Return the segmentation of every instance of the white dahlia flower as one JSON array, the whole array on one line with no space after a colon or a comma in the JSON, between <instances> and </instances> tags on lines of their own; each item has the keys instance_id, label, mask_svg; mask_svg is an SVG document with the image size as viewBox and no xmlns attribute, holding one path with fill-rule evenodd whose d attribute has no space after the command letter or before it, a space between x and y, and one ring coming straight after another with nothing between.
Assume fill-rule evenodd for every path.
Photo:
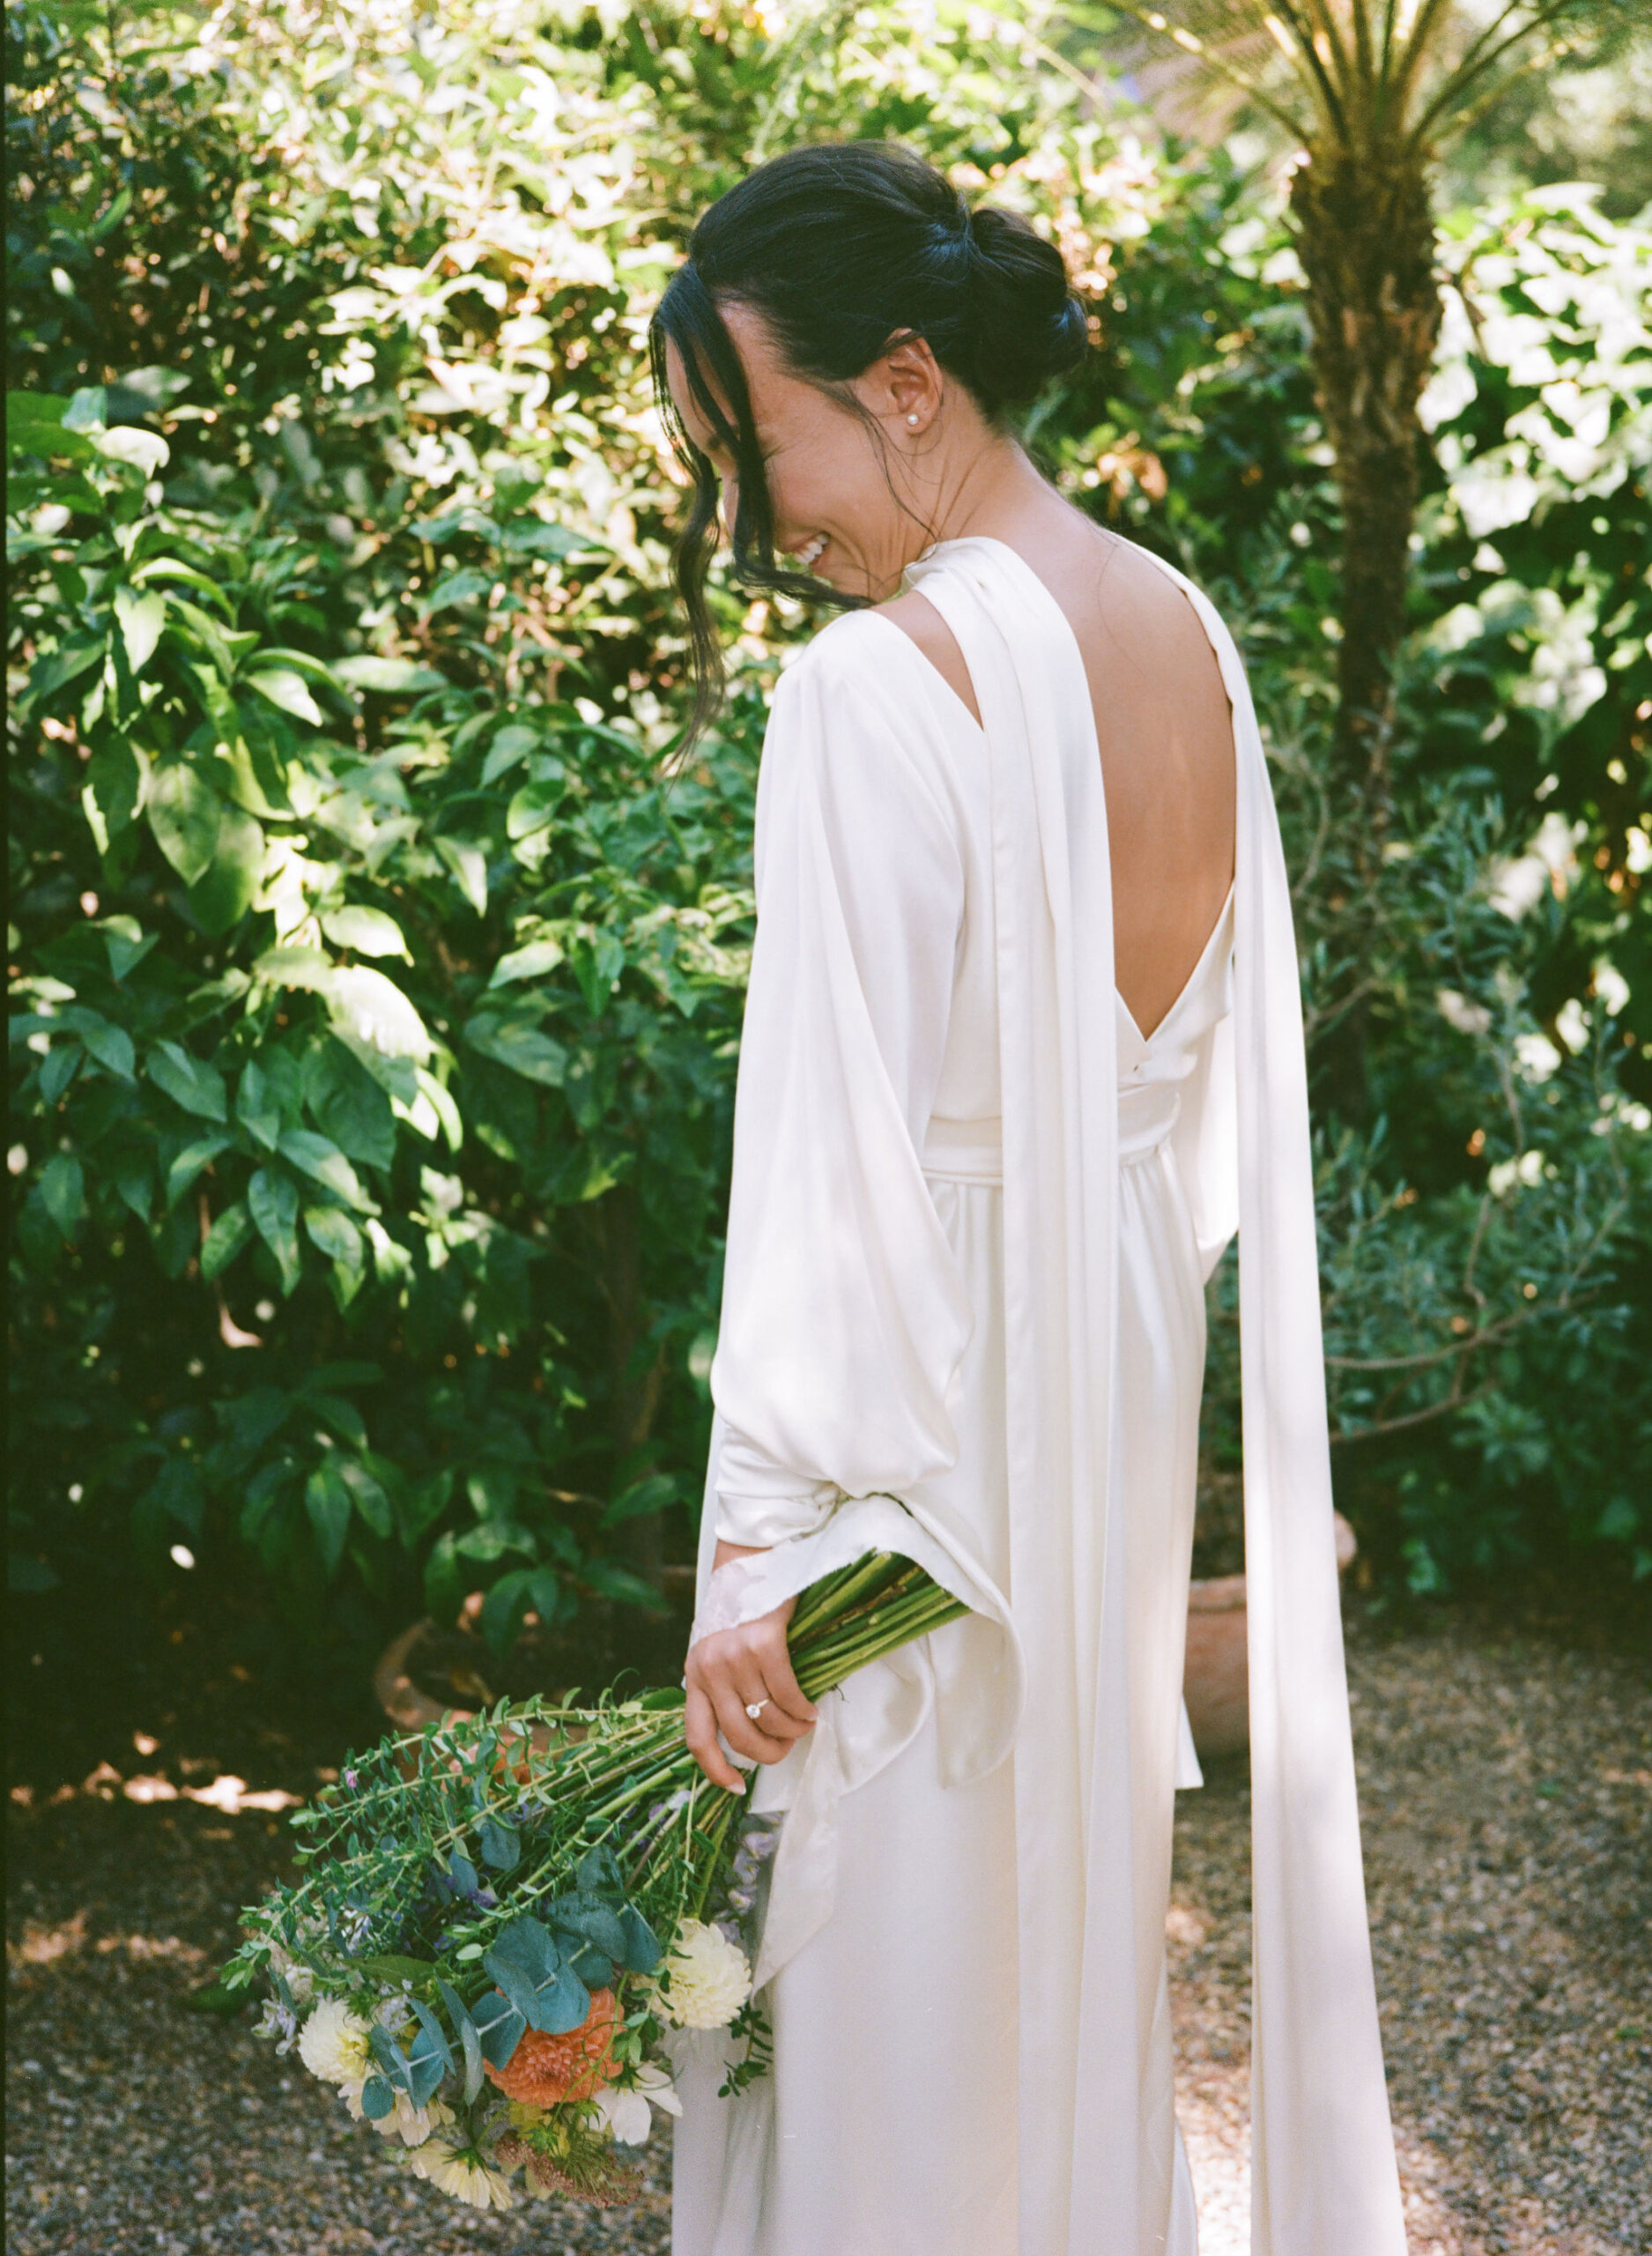
<instances>
[{"instance_id":1,"label":"white dahlia flower","mask_svg":"<svg viewBox=\"0 0 1652 2256\"><path fill-rule=\"evenodd\" d=\"M457 2147L446 2138L434 2137L411 2151L405 2158L411 2170L442 2191L480 2210L508 2210L515 2205L515 2197L506 2175L492 2166L476 2147Z\"/></svg>"},{"instance_id":2,"label":"white dahlia flower","mask_svg":"<svg viewBox=\"0 0 1652 2256\"><path fill-rule=\"evenodd\" d=\"M666 2019L682 2028L711 2029L728 2025L745 2003L751 1993L751 1971L743 1952L715 1926L691 1918L684 1921L673 1941L663 1971L670 1976L669 1993L656 1993Z\"/></svg>"},{"instance_id":3,"label":"white dahlia flower","mask_svg":"<svg viewBox=\"0 0 1652 2256\"><path fill-rule=\"evenodd\" d=\"M361 2081L374 2070L368 2046L368 2024L341 2000L327 1999L315 2007L306 2021L299 2038L299 2055L309 2072L320 2079L340 2085Z\"/></svg>"}]
</instances>

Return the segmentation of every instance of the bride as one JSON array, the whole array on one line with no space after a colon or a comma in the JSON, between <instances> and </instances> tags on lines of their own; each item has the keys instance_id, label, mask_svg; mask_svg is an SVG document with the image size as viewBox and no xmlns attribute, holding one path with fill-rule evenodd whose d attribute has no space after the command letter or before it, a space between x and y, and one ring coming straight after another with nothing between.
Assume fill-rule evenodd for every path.
<instances>
[{"instance_id":1,"label":"bride","mask_svg":"<svg viewBox=\"0 0 1652 2256\"><path fill-rule=\"evenodd\" d=\"M840 612L781 676L763 753L756 823L758 931L740 1066L726 1273L695 1629L686 1661L688 1738L707 1777L728 1786L763 1764L757 1806L785 1812L757 1973L774 2031L772 2074L723 2099L722 2038L684 2037L672 2246L683 2256L1193 2256L1194 2195L1175 2120L1164 1945L1174 1788L1198 1780L1180 1697L1204 1338L1203 1282L1239 1230L1251 1688L1255 1933L1252 2250L1259 2256L1404 2256L1367 1930L1331 1524L1301 1026L1288 893L1262 747L1234 645L1204 597L1164 563L1092 523L1036 472L1005 418L1084 353L1086 323L1056 250L1011 213L964 204L937 172L894 145L801 147L761 167L704 214L654 322L661 410L695 488L678 561L706 721L721 686L703 582L722 515L745 583L828 599ZM979 1598L976 1612L810 1705L787 1663L786 1620L833 1528L870 1497L893 1498Z\"/></svg>"}]
</instances>

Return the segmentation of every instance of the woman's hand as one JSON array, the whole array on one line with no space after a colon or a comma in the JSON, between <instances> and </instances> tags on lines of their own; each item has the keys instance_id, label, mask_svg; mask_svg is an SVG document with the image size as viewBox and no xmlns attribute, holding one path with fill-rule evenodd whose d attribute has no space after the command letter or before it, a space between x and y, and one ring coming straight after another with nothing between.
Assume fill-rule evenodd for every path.
<instances>
[{"instance_id":1,"label":"woman's hand","mask_svg":"<svg viewBox=\"0 0 1652 2256\"><path fill-rule=\"evenodd\" d=\"M688 1745L707 1777L715 1785L737 1792L746 1783L718 1746L718 1731L738 1753L761 1763L779 1762L815 1721L816 1710L801 1691L789 1662L786 1630L796 1600L789 1599L772 1611L742 1626L703 1637L690 1647L685 1662L685 1734ZM719 1541L714 1564L750 1555L752 1548ZM762 1703L759 1717L752 1718L747 1708Z\"/></svg>"}]
</instances>

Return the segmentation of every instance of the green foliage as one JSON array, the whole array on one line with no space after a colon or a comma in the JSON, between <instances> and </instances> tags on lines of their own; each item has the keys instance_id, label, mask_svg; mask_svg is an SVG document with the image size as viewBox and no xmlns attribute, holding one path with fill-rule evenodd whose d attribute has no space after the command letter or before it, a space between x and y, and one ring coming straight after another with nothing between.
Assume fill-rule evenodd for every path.
<instances>
[{"instance_id":1,"label":"green foliage","mask_svg":"<svg viewBox=\"0 0 1652 2256\"><path fill-rule=\"evenodd\" d=\"M1563 1529L1652 1557L1633 1466L1647 1430L1645 1049L1652 987L1637 899L1647 861L1646 343L1635 320L1645 233L1552 192L1448 228L1448 297L1402 693L1394 831L1369 903L1330 777L1337 506L1308 374L1300 277L1275 205L1229 161L1152 145L1091 100L1054 11L881 6L750 19L737 11L329 4L296 11L158 9L106 19L12 6L8 292L14 1070L13 1586L246 1544L309 1634L485 1595L485 1634L651 1593L661 1557L685 1551L703 1462L762 700L780 646L812 621L719 593L743 672L722 734L672 772L684 652L665 567L678 499L646 394L645 320L695 213L758 154L808 134L899 133L1050 230L1097 312L1098 352L1027 432L1069 493L1204 580L1235 621L1254 671L1295 868L1315 1054L1366 1009L1377 1130L1325 1133L1322 1211L1337 1418L1371 1512L1396 1499L1423 1583Z\"/></svg>"}]
</instances>

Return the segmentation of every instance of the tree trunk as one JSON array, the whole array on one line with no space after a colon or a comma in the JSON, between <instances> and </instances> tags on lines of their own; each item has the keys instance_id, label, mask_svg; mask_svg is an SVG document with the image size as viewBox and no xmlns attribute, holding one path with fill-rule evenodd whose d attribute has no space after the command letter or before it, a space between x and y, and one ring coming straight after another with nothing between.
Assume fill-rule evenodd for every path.
<instances>
[{"instance_id":1,"label":"tree trunk","mask_svg":"<svg viewBox=\"0 0 1652 2256\"><path fill-rule=\"evenodd\" d=\"M1293 177L1291 203L1308 288L1314 369L1343 509L1337 753L1340 783L1359 794L1365 853L1378 860L1389 811L1393 656L1404 630L1409 545L1416 503L1420 432L1416 406L1432 364L1441 312L1426 160L1400 148L1316 148Z\"/></svg>"},{"instance_id":2,"label":"tree trunk","mask_svg":"<svg viewBox=\"0 0 1652 2256\"><path fill-rule=\"evenodd\" d=\"M1441 310L1426 160L1403 148L1342 146L1317 147L1293 179L1291 204L1308 289L1313 366L1343 512L1333 784L1351 827L1355 899L1346 906L1342 937L1351 963L1366 966L1377 939L1375 884L1382 865L1391 805L1392 661L1405 628L1409 547L1417 497L1420 431L1416 405L1432 365ZM1369 1115L1366 1006L1355 1001L1321 1048L1315 1071L1338 1113L1354 1122Z\"/></svg>"}]
</instances>

